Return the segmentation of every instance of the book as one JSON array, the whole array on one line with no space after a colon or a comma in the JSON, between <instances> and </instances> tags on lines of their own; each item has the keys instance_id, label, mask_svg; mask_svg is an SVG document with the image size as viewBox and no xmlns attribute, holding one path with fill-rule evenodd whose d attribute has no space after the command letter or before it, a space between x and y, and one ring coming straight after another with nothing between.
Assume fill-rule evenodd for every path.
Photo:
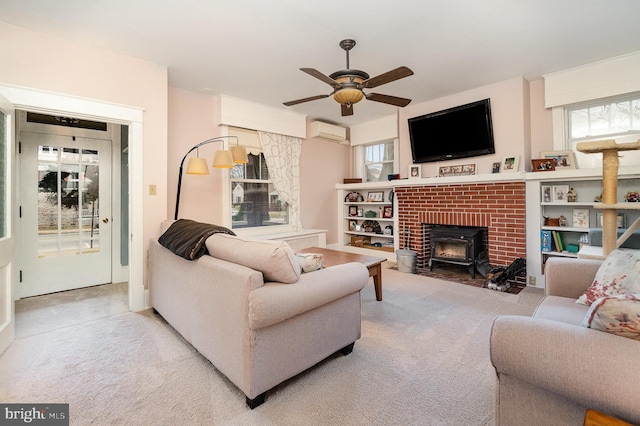
<instances>
[{"instance_id":1,"label":"book","mask_svg":"<svg viewBox=\"0 0 640 426\"><path fill-rule=\"evenodd\" d=\"M573 209L573 227L588 228L589 226L589 209Z\"/></svg>"},{"instance_id":2,"label":"book","mask_svg":"<svg viewBox=\"0 0 640 426\"><path fill-rule=\"evenodd\" d=\"M551 252L552 250L552 238L553 238L550 230L541 230L541 251L544 252Z\"/></svg>"},{"instance_id":3,"label":"book","mask_svg":"<svg viewBox=\"0 0 640 426\"><path fill-rule=\"evenodd\" d=\"M563 252L564 248L561 233L558 231L552 231L552 234L557 252Z\"/></svg>"}]
</instances>

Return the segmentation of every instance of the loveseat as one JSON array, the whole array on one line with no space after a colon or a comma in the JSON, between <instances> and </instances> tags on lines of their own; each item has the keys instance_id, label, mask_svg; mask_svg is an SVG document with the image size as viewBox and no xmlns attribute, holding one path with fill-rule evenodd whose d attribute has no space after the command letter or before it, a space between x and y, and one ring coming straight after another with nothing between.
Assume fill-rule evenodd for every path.
<instances>
[{"instance_id":1,"label":"loveseat","mask_svg":"<svg viewBox=\"0 0 640 426\"><path fill-rule=\"evenodd\" d=\"M490 356L498 377L498 388L496 406L496 424L503 426L518 425L582 425L588 407L633 424L640 424L640 405L638 397L640 390L640 341L585 327L584 322L590 307L575 302L592 284L603 261L580 259L550 258L545 265L545 297L536 309L532 317L516 316L500 316L495 319L490 336Z\"/></svg>"},{"instance_id":2,"label":"loveseat","mask_svg":"<svg viewBox=\"0 0 640 426\"><path fill-rule=\"evenodd\" d=\"M286 242L249 240L235 236L217 233L206 238L205 244L209 253L191 261L179 256L155 240L149 242L149 292L151 305L167 322L245 394L248 406L254 408L264 402L267 391L339 351L346 355L352 351L354 342L361 337L361 308L360 291L368 282L368 269L360 263L344 264L302 274L295 255Z\"/></svg>"}]
</instances>

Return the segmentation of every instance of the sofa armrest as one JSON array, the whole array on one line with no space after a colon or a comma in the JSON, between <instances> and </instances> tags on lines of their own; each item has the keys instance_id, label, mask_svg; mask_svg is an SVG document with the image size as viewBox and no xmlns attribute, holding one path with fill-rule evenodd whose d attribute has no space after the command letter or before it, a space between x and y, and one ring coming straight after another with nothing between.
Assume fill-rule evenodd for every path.
<instances>
[{"instance_id":1,"label":"sofa armrest","mask_svg":"<svg viewBox=\"0 0 640 426\"><path fill-rule=\"evenodd\" d=\"M595 276L602 262L598 260L555 257L550 257L545 264L545 294L549 295L565 297L576 299L583 294L592 283Z\"/></svg>"},{"instance_id":2,"label":"sofa armrest","mask_svg":"<svg viewBox=\"0 0 640 426\"><path fill-rule=\"evenodd\" d=\"M640 370L634 367L640 348L640 342L604 332L545 319L515 316L499 316L494 321L491 333L490 344L491 361L499 375L509 375L529 384L567 398L583 406L593 408L633 422L640 422L640 407L637 403L637 391L640 380Z\"/></svg>"},{"instance_id":3,"label":"sofa armrest","mask_svg":"<svg viewBox=\"0 0 640 426\"><path fill-rule=\"evenodd\" d=\"M290 284L271 282L250 292L249 297L249 328L256 329L265 327L285 320L294 316L311 310L353 293L358 292L367 284L369 278L368 269L360 263L348 263L302 274L298 282Z\"/></svg>"}]
</instances>

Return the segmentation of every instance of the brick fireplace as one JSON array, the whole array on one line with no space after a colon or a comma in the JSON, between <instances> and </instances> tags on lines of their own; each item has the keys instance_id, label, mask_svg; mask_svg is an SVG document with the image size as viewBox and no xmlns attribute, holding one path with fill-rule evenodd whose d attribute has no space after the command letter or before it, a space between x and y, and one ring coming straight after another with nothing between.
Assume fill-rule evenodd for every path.
<instances>
[{"instance_id":1,"label":"brick fireplace","mask_svg":"<svg viewBox=\"0 0 640 426\"><path fill-rule=\"evenodd\" d=\"M411 249L418 252L417 261L417 268L426 268L429 262L430 248L427 230L433 225L443 225L486 228L484 246L492 266L502 265L508 266L518 257L526 258L525 195L525 182L497 182L399 186L395 188L398 206L398 235L400 248L405 248L405 232L407 233Z\"/></svg>"}]
</instances>

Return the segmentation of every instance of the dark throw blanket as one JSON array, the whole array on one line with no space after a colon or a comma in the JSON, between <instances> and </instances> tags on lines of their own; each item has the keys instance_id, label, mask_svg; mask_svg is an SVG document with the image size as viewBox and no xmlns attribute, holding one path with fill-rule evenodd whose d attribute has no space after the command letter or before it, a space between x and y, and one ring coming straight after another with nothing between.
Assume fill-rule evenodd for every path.
<instances>
[{"instance_id":1,"label":"dark throw blanket","mask_svg":"<svg viewBox=\"0 0 640 426\"><path fill-rule=\"evenodd\" d=\"M177 255L189 260L194 260L202 256L207 253L205 242L208 237L216 233L223 233L235 236L234 232L224 227L212 224L203 223L185 219L179 219L172 224L158 239L159 243Z\"/></svg>"}]
</instances>

